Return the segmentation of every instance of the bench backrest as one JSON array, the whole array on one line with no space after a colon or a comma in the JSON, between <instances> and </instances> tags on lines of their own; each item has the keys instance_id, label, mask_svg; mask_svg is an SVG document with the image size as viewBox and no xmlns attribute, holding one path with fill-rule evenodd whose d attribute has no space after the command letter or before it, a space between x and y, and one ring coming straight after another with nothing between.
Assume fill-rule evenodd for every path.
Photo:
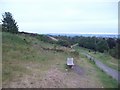
<instances>
[{"instance_id":1,"label":"bench backrest","mask_svg":"<svg viewBox=\"0 0 120 90\"><path fill-rule=\"evenodd\" d=\"M67 58L67 65L74 65L73 60L73 58Z\"/></svg>"}]
</instances>

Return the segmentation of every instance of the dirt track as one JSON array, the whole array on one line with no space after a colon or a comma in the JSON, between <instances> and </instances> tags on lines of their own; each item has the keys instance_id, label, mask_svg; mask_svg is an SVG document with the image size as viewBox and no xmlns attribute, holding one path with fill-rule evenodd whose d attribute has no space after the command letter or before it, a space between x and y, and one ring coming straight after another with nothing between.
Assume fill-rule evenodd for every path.
<instances>
[{"instance_id":1,"label":"dirt track","mask_svg":"<svg viewBox=\"0 0 120 90\"><path fill-rule=\"evenodd\" d=\"M29 66L26 65L28 69L32 71L31 73L20 76L20 75L16 77L11 81L10 82L10 83L3 84L3 88L93 88L97 87L95 88L103 87L99 84L100 83L95 81L97 80L94 80L88 76L86 74L83 68L82 68L77 65L74 66L72 70L68 71L63 71L63 72L58 69L55 67L50 68L48 71L44 71L44 73L41 73L39 68L37 67L33 67L33 65L29 65Z\"/></svg>"},{"instance_id":2,"label":"dirt track","mask_svg":"<svg viewBox=\"0 0 120 90\"><path fill-rule=\"evenodd\" d=\"M74 72L80 75L84 75L84 69L77 65L74 65L72 69L73 69Z\"/></svg>"}]
</instances>

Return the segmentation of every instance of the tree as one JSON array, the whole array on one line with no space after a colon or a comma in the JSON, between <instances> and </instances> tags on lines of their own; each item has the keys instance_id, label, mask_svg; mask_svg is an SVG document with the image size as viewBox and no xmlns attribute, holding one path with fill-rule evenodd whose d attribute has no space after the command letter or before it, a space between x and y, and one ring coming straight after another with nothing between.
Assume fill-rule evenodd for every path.
<instances>
[{"instance_id":1,"label":"tree","mask_svg":"<svg viewBox=\"0 0 120 90\"><path fill-rule=\"evenodd\" d=\"M14 33L18 33L18 26L16 21L15 23L15 19L14 21L12 14L10 12L6 12L2 15L3 19L2 22L3 22L2 26L2 30L6 32Z\"/></svg>"},{"instance_id":2,"label":"tree","mask_svg":"<svg viewBox=\"0 0 120 90\"><path fill-rule=\"evenodd\" d=\"M110 49L114 48L116 46L116 42L114 38L110 38L106 40L108 41L107 42Z\"/></svg>"},{"instance_id":3,"label":"tree","mask_svg":"<svg viewBox=\"0 0 120 90\"><path fill-rule=\"evenodd\" d=\"M98 51L103 53L104 51L108 51L109 48L108 45L107 41L103 39L99 40L99 42L97 43L97 47L96 47Z\"/></svg>"},{"instance_id":4,"label":"tree","mask_svg":"<svg viewBox=\"0 0 120 90\"><path fill-rule=\"evenodd\" d=\"M66 40L60 40L56 43L62 46L69 47L70 47L70 43Z\"/></svg>"}]
</instances>

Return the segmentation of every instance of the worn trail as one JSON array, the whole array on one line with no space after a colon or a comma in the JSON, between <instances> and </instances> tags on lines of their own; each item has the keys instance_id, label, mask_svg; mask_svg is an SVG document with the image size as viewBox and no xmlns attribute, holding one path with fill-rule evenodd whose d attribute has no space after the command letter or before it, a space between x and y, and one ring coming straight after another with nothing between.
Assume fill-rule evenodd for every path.
<instances>
[{"instance_id":1,"label":"worn trail","mask_svg":"<svg viewBox=\"0 0 120 90\"><path fill-rule=\"evenodd\" d=\"M84 69L82 68L78 65L74 65L72 69L73 69L73 71L80 75L83 75L84 73Z\"/></svg>"},{"instance_id":2,"label":"worn trail","mask_svg":"<svg viewBox=\"0 0 120 90\"><path fill-rule=\"evenodd\" d=\"M112 78L116 79L119 83L120 81L120 77L119 79L120 72L118 72L118 71L114 69L109 67L101 62L99 62L101 61L96 59L90 55L86 53L83 53L87 58L94 62L95 62L95 63L99 68L105 72L107 72L105 73L109 75L113 77Z\"/></svg>"}]
</instances>

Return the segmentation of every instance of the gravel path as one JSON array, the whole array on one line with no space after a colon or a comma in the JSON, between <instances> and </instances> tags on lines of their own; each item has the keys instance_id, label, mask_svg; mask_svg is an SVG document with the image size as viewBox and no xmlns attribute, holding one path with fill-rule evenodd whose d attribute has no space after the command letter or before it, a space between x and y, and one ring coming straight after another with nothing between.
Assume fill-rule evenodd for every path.
<instances>
[{"instance_id":1,"label":"gravel path","mask_svg":"<svg viewBox=\"0 0 120 90\"><path fill-rule=\"evenodd\" d=\"M101 61L94 58L88 54L87 53L83 53L87 58L94 62L95 62L95 63L98 67L109 75L113 77L111 78L113 78L120 82L120 77L119 79L120 72L119 72L116 70L109 67L101 62L99 62Z\"/></svg>"}]
</instances>

